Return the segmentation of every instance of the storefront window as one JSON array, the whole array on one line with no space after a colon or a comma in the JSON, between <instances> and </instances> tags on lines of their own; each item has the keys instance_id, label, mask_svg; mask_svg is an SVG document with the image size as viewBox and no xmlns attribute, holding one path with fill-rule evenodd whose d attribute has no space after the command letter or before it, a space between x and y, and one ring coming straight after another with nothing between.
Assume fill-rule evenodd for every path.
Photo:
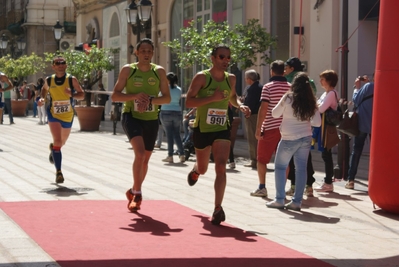
<instances>
[{"instance_id":1,"label":"storefront window","mask_svg":"<svg viewBox=\"0 0 399 267\"><path fill-rule=\"evenodd\" d=\"M223 22L227 20L227 1L225 0L213 0L212 3L212 8L213 6L212 13L212 20L216 22Z\"/></svg>"}]
</instances>

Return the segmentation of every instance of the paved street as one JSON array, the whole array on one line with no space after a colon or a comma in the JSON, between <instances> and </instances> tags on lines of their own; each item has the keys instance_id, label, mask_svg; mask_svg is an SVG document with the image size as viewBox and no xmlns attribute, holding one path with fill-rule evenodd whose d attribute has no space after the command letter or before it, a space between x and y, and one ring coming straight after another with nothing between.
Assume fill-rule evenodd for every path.
<instances>
[{"instance_id":1,"label":"paved street","mask_svg":"<svg viewBox=\"0 0 399 267\"><path fill-rule=\"evenodd\" d=\"M266 208L265 200L248 195L258 184L256 171L242 166L249 161L246 140L240 139L236 141L235 152L237 159L237 166L235 170L228 170L228 183L223 206L227 216L226 223L258 235L336 266L345 267L376 266L399 266L399 216L387 213L374 206L367 193L368 155L362 158L356 190L348 190L344 188L344 181L334 183L335 193L315 193L315 197L304 200L301 212L275 210ZM16 125L9 125L8 115L4 115L4 124L0 126L0 202L36 201L41 200L125 200L124 192L132 183L131 166L133 153L119 127L116 135L112 135L112 122L107 122L98 133L80 132L77 118L69 139L63 150L63 171L66 182L61 185L54 184L55 173L54 168L48 161L48 144L52 141L48 126L37 125L38 119L30 117L22 118L15 118ZM213 208L213 192L214 172L212 162L206 175L201 176L194 188L187 185L186 176L194 164L194 157L185 163L166 164L161 161L167 155L165 142L161 150L156 149L150 161L148 174L143 186L143 206L142 213L145 213L145 199L170 200L205 214L211 215ZM48 255L0 209L0 267L11 266L57 266L53 259ZM316 171L316 185L321 183L323 176L323 163L319 152L313 151L313 161ZM274 198L274 174L271 170L267 175L267 187L270 199ZM270 163L267 168L274 169L274 165Z\"/></svg>"}]
</instances>

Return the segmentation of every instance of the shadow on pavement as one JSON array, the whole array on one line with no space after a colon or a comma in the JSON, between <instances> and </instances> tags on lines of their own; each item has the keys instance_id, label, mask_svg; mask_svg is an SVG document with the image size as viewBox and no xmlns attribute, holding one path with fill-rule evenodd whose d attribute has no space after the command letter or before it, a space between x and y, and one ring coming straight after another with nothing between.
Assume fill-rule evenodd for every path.
<instances>
[{"instance_id":1,"label":"shadow on pavement","mask_svg":"<svg viewBox=\"0 0 399 267\"><path fill-rule=\"evenodd\" d=\"M86 192L95 190L91 188L70 188L58 185L59 184L53 184L57 186L57 188L46 188L42 189L41 193L45 193L59 196L60 197L78 196L87 194Z\"/></svg>"}]
</instances>

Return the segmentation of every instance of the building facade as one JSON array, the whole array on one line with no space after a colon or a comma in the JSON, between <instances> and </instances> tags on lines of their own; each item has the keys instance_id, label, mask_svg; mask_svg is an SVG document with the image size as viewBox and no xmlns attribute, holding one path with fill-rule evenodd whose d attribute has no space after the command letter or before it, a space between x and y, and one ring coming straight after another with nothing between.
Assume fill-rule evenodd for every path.
<instances>
[{"instance_id":1,"label":"building facade","mask_svg":"<svg viewBox=\"0 0 399 267\"><path fill-rule=\"evenodd\" d=\"M99 1L91 0L0 0L0 4L4 7L0 12L0 33L10 33L10 25L17 23L22 30L27 44L25 53L29 54L33 52L42 55L45 51L54 52L60 44L60 50L83 43L95 41L100 47L113 48L120 48L119 54L114 55L115 70L104 75L103 83L110 92L116 81L120 68L125 64L136 61L132 49L140 38L148 37L154 40L156 48L153 61L165 67L166 70L178 73L183 90L187 90L193 74L200 70L195 66L190 69L179 69L169 49L161 43L179 38L181 28L187 26L189 21L201 18L204 24L207 20L226 21L231 25L239 23L245 24L249 19L256 19L273 35L278 37L278 45L276 50L270 52L272 59L287 60L291 56L299 57L306 65L306 70L315 81L319 95L323 93L318 77L319 73L327 69L334 69L342 76L343 51L339 48L347 42L349 51L348 55L347 80L344 85L348 88L348 99L352 98L352 85L356 76L366 74L372 77L375 67L379 5L377 0L264 0L151 0L153 7L150 22L141 26L142 32L128 25L125 10L132 1L104 0ZM54 39L53 27L58 19L64 27L65 31L59 45ZM261 82L266 83L269 78L269 66L253 66L261 74ZM242 76L245 70L241 70L237 91L240 92L245 86ZM343 39L343 25L347 25L349 41ZM348 13L348 21L343 20L344 8Z\"/></svg>"}]
</instances>

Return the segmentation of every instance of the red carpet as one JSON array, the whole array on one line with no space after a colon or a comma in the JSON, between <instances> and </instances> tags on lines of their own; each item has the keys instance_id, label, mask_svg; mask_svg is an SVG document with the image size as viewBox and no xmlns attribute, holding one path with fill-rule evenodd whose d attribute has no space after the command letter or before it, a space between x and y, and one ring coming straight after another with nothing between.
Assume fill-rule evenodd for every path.
<instances>
[{"instance_id":1,"label":"red carpet","mask_svg":"<svg viewBox=\"0 0 399 267\"><path fill-rule=\"evenodd\" d=\"M307 266L332 266L328 264L263 238L224 223L220 226L215 226L210 223L209 216L200 213L170 201L154 201L144 200L141 213L130 213L126 208L126 201L48 201L32 202L0 203L0 207L34 240L52 257L62 266L161 266L165 267L186 266L204 266L208 267L219 266L245 267L252 266L293 266L298 267ZM230 214L226 210L227 219Z\"/></svg>"}]
</instances>

